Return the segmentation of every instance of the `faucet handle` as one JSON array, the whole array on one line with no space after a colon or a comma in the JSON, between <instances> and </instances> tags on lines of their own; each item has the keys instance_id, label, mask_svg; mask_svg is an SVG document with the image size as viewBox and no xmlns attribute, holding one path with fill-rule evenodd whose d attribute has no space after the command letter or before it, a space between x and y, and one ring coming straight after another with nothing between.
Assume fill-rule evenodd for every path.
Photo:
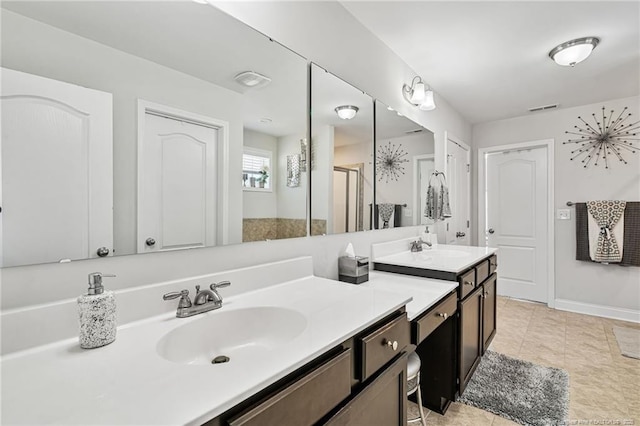
<instances>
[{"instance_id":1,"label":"faucet handle","mask_svg":"<svg viewBox=\"0 0 640 426\"><path fill-rule=\"evenodd\" d=\"M221 288L230 286L232 282L228 281L222 281L218 283L213 283L210 285L210 289L212 290L216 290L217 288Z\"/></svg>"},{"instance_id":2,"label":"faucet handle","mask_svg":"<svg viewBox=\"0 0 640 426\"><path fill-rule=\"evenodd\" d=\"M163 300L171 300L179 297L181 298L178 305L178 308L185 308L193 306L189 297L189 291L185 289L178 292L171 292L163 295Z\"/></svg>"}]
</instances>

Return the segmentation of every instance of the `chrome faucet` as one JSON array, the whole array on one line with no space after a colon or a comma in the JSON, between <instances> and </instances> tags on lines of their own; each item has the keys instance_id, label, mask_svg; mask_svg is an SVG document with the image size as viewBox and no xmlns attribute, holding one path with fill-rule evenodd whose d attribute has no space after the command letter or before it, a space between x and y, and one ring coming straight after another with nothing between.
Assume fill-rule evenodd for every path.
<instances>
[{"instance_id":1,"label":"chrome faucet","mask_svg":"<svg viewBox=\"0 0 640 426\"><path fill-rule=\"evenodd\" d=\"M222 298L216 289L232 285L228 280L210 284L210 290L200 290L200 285L196 285L196 294L192 303L189 297L189 291L185 289L178 292L171 292L163 295L163 300L171 300L180 297L176 313L176 317L183 318L218 309L222 306Z\"/></svg>"},{"instance_id":2,"label":"chrome faucet","mask_svg":"<svg viewBox=\"0 0 640 426\"><path fill-rule=\"evenodd\" d=\"M423 249L423 245L426 245L427 247L431 247L433 243L427 242L422 240L422 238L419 238L415 241L410 242L410 248L411 252L421 252Z\"/></svg>"}]
</instances>

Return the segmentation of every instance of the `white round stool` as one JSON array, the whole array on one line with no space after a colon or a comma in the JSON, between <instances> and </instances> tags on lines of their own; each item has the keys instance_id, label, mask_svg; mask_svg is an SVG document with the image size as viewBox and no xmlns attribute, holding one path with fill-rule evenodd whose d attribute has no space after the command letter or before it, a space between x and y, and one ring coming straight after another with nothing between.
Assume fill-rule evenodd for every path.
<instances>
[{"instance_id":1,"label":"white round stool","mask_svg":"<svg viewBox=\"0 0 640 426\"><path fill-rule=\"evenodd\" d=\"M423 411L420 383L420 375L421 361L419 356L414 352L408 356L407 379L408 380L407 387L407 397L417 391L417 400L420 417L406 420L409 423L420 421L422 425L426 426L425 422L426 418Z\"/></svg>"}]
</instances>

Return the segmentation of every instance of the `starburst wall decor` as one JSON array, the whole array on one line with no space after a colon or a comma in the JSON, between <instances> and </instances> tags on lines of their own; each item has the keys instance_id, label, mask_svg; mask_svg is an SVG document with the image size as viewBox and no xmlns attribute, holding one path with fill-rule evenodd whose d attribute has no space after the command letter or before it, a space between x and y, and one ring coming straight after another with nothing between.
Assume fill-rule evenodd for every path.
<instances>
[{"instance_id":1,"label":"starburst wall decor","mask_svg":"<svg viewBox=\"0 0 640 426\"><path fill-rule=\"evenodd\" d=\"M624 108L620 114L614 119L615 113L612 109L609 116L605 116L605 107L602 107L602 117L601 122L595 114L591 114L595 124L590 124L578 115L578 119L582 121L581 127L574 126L575 131L566 131L564 133L580 137L567 140L564 144L575 144L579 147L572 151L570 160L582 157L583 168L587 168L593 160L596 167L600 161L604 160L605 168L609 169L609 159L617 158L620 162L627 163L622 154L626 152L636 153L638 141L638 131L640 127L640 121L625 123L632 114L626 112L628 107Z\"/></svg>"},{"instance_id":2,"label":"starburst wall decor","mask_svg":"<svg viewBox=\"0 0 640 426\"><path fill-rule=\"evenodd\" d=\"M408 153L402 149L402 144L399 144L397 147L389 141L386 146L381 146L378 150L376 160L376 174L381 182L384 178L386 184L391 180L398 180L400 176L405 174L403 163L410 162L406 157Z\"/></svg>"}]
</instances>

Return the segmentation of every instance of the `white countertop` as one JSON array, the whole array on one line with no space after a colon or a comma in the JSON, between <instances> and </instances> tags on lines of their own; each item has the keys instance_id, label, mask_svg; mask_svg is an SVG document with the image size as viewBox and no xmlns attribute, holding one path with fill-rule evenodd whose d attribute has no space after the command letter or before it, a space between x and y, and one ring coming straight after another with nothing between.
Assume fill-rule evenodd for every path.
<instances>
[{"instance_id":1,"label":"white countertop","mask_svg":"<svg viewBox=\"0 0 640 426\"><path fill-rule=\"evenodd\" d=\"M80 349L76 338L6 356L2 360L2 424L99 424L122 425L200 424L215 417L357 333L410 301L412 293L386 291L386 286L375 272L370 286L351 285L316 277L307 277L225 299L223 307L218 310L184 319L175 318L174 314L158 316L119 328L116 341L105 347L89 350ZM191 321L197 321L204 316L214 316L222 312L256 306L286 307L302 314L307 322L305 330L294 339L266 353L262 352L253 361L211 365L186 365L165 360L156 351L157 342L168 332Z\"/></svg>"},{"instance_id":2,"label":"white countertop","mask_svg":"<svg viewBox=\"0 0 640 426\"><path fill-rule=\"evenodd\" d=\"M438 244L430 248L426 247L420 252L410 252L409 247L410 241L415 241L417 237L400 240L395 242L378 244L372 246L372 261L375 263L380 263L456 273L461 272L483 259L498 251L496 248L485 247L465 246L448 245Z\"/></svg>"},{"instance_id":3,"label":"white countertop","mask_svg":"<svg viewBox=\"0 0 640 426\"><path fill-rule=\"evenodd\" d=\"M412 299L406 306L407 315L410 321L417 318L444 297L457 288L458 283L453 281L439 280L378 271L371 271L369 274L369 281L360 285L364 287L396 293L408 297L412 297Z\"/></svg>"}]
</instances>

